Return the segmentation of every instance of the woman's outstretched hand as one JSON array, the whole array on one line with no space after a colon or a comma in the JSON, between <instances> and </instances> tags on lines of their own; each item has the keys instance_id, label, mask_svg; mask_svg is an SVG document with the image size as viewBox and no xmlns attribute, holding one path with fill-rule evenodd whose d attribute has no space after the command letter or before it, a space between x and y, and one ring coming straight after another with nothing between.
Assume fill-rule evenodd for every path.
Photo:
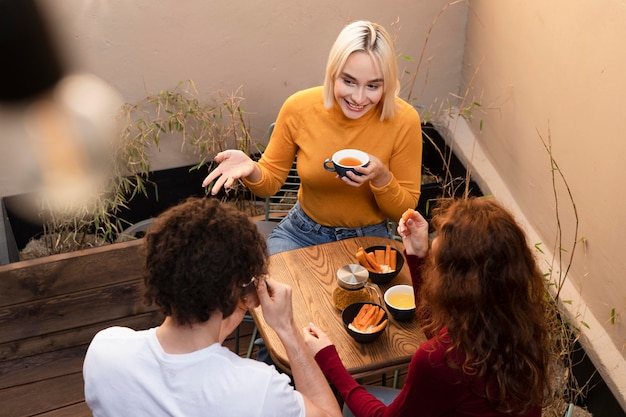
<instances>
[{"instance_id":1,"label":"woman's outstretched hand","mask_svg":"<svg viewBox=\"0 0 626 417\"><path fill-rule=\"evenodd\" d=\"M220 188L231 188L237 179L248 177L253 183L260 178L255 178L255 174L260 174L254 162L243 152L239 150L227 150L216 154L214 161L220 163L203 181L202 186L206 187L215 181L211 189L211 194L214 195L218 193Z\"/></svg>"}]
</instances>

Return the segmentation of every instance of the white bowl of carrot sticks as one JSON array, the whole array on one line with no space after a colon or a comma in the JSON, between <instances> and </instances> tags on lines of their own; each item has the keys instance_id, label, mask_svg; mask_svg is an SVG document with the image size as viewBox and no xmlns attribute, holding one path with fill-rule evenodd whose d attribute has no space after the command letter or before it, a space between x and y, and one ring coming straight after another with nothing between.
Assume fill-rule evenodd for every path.
<instances>
[{"instance_id":1,"label":"white bowl of carrot sticks","mask_svg":"<svg viewBox=\"0 0 626 417\"><path fill-rule=\"evenodd\" d=\"M386 329L388 322L388 317L387 313L383 307L375 303L369 302L358 302L350 305L343 310L342 315L342 320L347 331L354 340L360 343L368 343L377 339Z\"/></svg>"},{"instance_id":2,"label":"white bowl of carrot sticks","mask_svg":"<svg viewBox=\"0 0 626 417\"><path fill-rule=\"evenodd\" d=\"M368 270L370 280L377 285L386 284L398 275L404 264L404 259L402 253L398 250L388 245L385 246L381 245L358 249L356 255L358 262Z\"/></svg>"}]
</instances>

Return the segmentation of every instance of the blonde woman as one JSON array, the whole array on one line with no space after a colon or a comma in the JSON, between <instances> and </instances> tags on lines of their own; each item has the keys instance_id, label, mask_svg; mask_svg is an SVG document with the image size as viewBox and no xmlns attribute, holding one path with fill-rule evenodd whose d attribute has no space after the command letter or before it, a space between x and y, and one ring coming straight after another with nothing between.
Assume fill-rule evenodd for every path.
<instances>
[{"instance_id":1,"label":"blonde woman","mask_svg":"<svg viewBox=\"0 0 626 417\"><path fill-rule=\"evenodd\" d=\"M341 31L330 51L324 85L297 92L288 98L280 110L270 142L261 159L256 163L241 151L229 150L217 154L214 160L220 164L204 179L203 186L210 186L214 195L221 187L230 188L236 179L242 179L257 196L265 197L275 194L284 182L295 158L301 183L298 195L298 202L268 237L269 254L359 236L369 235L389 237L388 218L396 222L406 208L416 207L420 193L422 147L421 124L417 110L397 96L399 88L396 57L392 39L382 26L368 21L357 21L348 25ZM369 155L369 166L356 168L357 174L349 172L346 176L340 177L323 169L324 160L343 148L359 149Z\"/></svg>"}]
</instances>

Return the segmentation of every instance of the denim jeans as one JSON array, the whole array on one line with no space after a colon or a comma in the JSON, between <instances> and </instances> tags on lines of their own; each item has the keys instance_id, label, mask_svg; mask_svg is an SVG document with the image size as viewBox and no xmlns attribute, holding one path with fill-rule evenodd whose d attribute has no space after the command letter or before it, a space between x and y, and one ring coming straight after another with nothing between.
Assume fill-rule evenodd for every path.
<instances>
[{"instance_id":1,"label":"denim jeans","mask_svg":"<svg viewBox=\"0 0 626 417\"><path fill-rule=\"evenodd\" d=\"M365 236L377 236L391 238L392 236L387 221L376 224L358 228L338 227L333 227L323 226L317 223L308 216L304 212L297 202L287 215L272 231L269 235L267 240L269 255L289 250L356 237Z\"/></svg>"}]
</instances>

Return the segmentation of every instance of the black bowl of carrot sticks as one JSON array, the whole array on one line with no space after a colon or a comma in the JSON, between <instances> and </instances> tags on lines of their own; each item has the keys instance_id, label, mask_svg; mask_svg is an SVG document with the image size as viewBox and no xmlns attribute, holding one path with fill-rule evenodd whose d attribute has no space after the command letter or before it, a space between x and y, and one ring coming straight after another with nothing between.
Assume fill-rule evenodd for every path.
<instances>
[{"instance_id":1,"label":"black bowl of carrot sticks","mask_svg":"<svg viewBox=\"0 0 626 417\"><path fill-rule=\"evenodd\" d=\"M367 249L359 248L356 255L358 262L368 270L370 280L377 285L386 284L398 275L404 264L404 257L400 251L388 245L384 245L368 247Z\"/></svg>"},{"instance_id":2,"label":"black bowl of carrot sticks","mask_svg":"<svg viewBox=\"0 0 626 417\"><path fill-rule=\"evenodd\" d=\"M386 329L388 322L388 317L387 313L383 307L375 303L369 302L358 302L350 305L342 311L342 320L347 331L354 340L360 343L368 343L377 339Z\"/></svg>"}]
</instances>

